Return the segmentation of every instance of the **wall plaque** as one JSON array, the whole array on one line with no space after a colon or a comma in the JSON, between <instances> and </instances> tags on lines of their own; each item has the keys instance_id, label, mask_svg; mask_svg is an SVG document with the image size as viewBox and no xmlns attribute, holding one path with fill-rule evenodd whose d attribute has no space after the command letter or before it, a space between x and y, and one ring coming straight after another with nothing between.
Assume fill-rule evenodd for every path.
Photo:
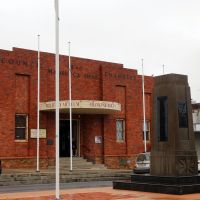
<instances>
[{"instance_id":1,"label":"wall plaque","mask_svg":"<svg viewBox=\"0 0 200 200\"><path fill-rule=\"evenodd\" d=\"M95 143L98 144L102 143L102 136L95 136Z\"/></svg>"},{"instance_id":2,"label":"wall plaque","mask_svg":"<svg viewBox=\"0 0 200 200\"><path fill-rule=\"evenodd\" d=\"M39 138L46 138L46 129L40 129ZM29 137L33 138L37 138L37 129L31 129L31 136Z\"/></svg>"}]
</instances>

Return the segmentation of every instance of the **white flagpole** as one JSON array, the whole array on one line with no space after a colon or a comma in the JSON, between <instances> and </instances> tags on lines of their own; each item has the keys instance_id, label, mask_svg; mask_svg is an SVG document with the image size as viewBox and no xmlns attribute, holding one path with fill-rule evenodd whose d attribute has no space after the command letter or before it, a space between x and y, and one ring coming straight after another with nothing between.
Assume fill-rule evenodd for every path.
<instances>
[{"instance_id":1,"label":"white flagpole","mask_svg":"<svg viewBox=\"0 0 200 200\"><path fill-rule=\"evenodd\" d=\"M164 69L165 65L164 64L162 65L163 69L163 76L165 72L164 73Z\"/></svg>"},{"instance_id":2,"label":"white flagpole","mask_svg":"<svg viewBox=\"0 0 200 200\"><path fill-rule=\"evenodd\" d=\"M37 90L38 88L37 95L37 167L36 172L37 172L41 171L39 169L39 139L40 123L39 125L40 121L40 35L38 35L38 85Z\"/></svg>"},{"instance_id":3,"label":"white flagpole","mask_svg":"<svg viewBox=\"0 0 200 200\"><path fill-rule=\"evenodd\" d=\"M144 78L143 63L143 58L141 59L142 63L142 87L143 101L143 127L144 141L144 152L148 151L147 150L146 139L146 124L145 109L145 100L144 85Z\"/></svg>"},{"instance_id":4,"label":"white flagpole","mask_svg":"<svg viewBox=\"0 0 200 200\"><path fill-rule=\"evenodd\" d=\"M56 164L56 200L60 200L60 184L59 167L59 5L58 0L55 0L55 49L56 53L55 60L55 72L56 70L55 79L55 84L56 102L56 125L55 123L56 127Z\"/></svg>"},{"instance_id":5,"label":"white flagpole","mask_svg":"<svg viewBox=\"0 0 200 200\"><path fill-rule=\"evenodd\" d=\"M68 54L69 58L69 105L70 121L70 171L74 170L72 168L72 158L73 154L72 149L72 113L71 98L71 63L70 48L70 42L68 42L69 46L69 56Z\"/></svg>"}]
</instances>

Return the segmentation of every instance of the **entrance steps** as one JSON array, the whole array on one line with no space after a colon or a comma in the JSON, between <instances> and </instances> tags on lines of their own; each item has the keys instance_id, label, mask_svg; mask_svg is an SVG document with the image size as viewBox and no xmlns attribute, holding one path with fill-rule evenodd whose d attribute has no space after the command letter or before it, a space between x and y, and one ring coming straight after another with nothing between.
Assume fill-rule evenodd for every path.
<instances>
[{"instance_id":1,"label":"entrance steps","mask_svg":"<svg viewBox=\"0 0 200 200\"><path fill-rule=\"evenodd\" d=\"M89 162L85 159L81 157L72 157L72 168L75 169L83 170L84 169L91 169L95 170L96 168L96 170L101 169L108 169L104 166L106 165L100 164L94 164L91 162ZM60 158L60 169L61 171L70 170L70 157L63 157L65 158ZM49 169L55 169L55 166L49 166Z\"/></svg>"},{"instance_id":2,"label":"entrance steps","mask_svg":"<svg viewBox=\"0 0 200 200\"><path fill-rule=\"evenodd\" d=\"M103 181L109 181L120 180L124 180L129 178L132 172L132 170L122 170L100 169L94 169L76 170L70 171L65 169L60 171L60 182L64 183L71 182L76 182ZM33 184L40 184L55 183L55 169L52 169L42 170L39 172L35 172L35 170L27 169L10 170L6 169L8 170L3 170L3 172L0 176L0 186L24 185Z\"/></svg>"}]
</instances>

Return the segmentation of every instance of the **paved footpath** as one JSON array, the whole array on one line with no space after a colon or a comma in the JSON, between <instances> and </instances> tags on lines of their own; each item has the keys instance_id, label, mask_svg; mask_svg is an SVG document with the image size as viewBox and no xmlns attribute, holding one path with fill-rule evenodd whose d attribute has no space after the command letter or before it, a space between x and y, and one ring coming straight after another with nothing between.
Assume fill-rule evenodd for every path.
<instances>
[{"instance_id":1,"label":"paved footpath","mask_svg":"<svg viewBox=\"0 0 200 200\"><path fill-rule=\"evenodd\" d=\"M118 190L113 190L112 187L98 187L96 188L90 188L68 189L62 189L60 192L60 196L62 200L200 200L200 193L196 194L182 195L175 195L159 194L155 193L139 192L134 191ZM11 193L5 194L7 193L0 194L0 200L54 200L55 198L55 190L44 190L46 191L18 192Z\"/></svg>"}]
</instances>

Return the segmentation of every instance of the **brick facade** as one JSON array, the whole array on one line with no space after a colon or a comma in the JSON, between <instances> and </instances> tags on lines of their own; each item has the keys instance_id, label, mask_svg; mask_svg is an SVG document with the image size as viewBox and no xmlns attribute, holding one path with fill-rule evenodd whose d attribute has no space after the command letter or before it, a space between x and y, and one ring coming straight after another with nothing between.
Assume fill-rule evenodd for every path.
<instances>
[{"instance_id":1,"label":"brick facade","mask_svg":"<svg viewBox=\"0 0 200 200\"><path fill-rule=\"evenodd\" d=\"M72 67L72 100L93 100L119 102L122 107L121 112L117 112L112 114L97 114L77 113L72 116L77 121L76 126L78 146L78 154L96 163L103 163L110 168L133 168L135 156L140 152L143 152L144 148L142 133L142 125L143 121L142 110L142 80L140 75L138 75L136 70L123 68L122 64L111 63L74 57L71 57ZM0 146L1 144L0 158L4 167L25 167L35 165L36 149L36 139L30 137L31 129L37 129L37 51L14 48L12 51L0 50L0 67L1 71L0 76ZM41 93L40 102L55 101L55 58L54 54L41 52ZM46 129L47 137L40 140L40 155L43 160L43 167L48 166L48 160L54 159L55 155L55 112L45 112L41 111L40 128ZM60 100L68 100L68 57L60 55ZM15 135L15 114L27 114L28 118L28 131L26 140L22 141L16 140ZM151 122L152 118L151 103L152 99L153 77L145 77L146 119ZM125 135L124 140L120 142L116 140L116 119L123 119L125 122ZM62 119L69 120L69 115L64 112L60 114ZM95 143L95 136L101 136L103 142L99 143ZM148 150L151 144L148 141Z\"/></svg>"}]
</instances>

